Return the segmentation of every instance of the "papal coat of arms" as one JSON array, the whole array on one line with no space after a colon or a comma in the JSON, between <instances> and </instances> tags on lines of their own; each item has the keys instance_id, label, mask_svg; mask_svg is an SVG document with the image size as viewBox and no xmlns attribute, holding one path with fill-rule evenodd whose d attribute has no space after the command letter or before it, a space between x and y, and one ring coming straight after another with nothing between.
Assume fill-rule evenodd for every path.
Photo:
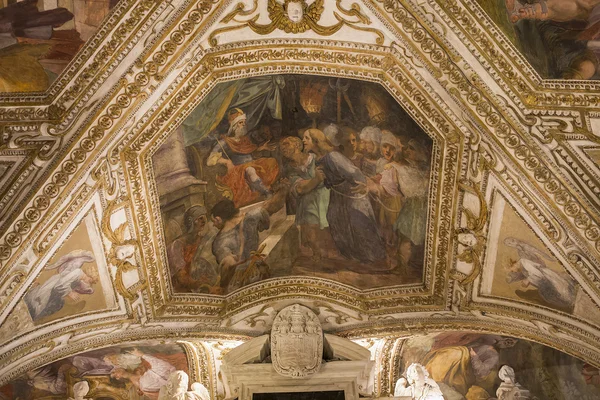
<instances>
[{"instance_id":1,"label":"papal coat of arms","mask_svg":"<svg viewBox=\"0 0 600 400\"><path fill-rule=\"evenodd\" d=\"M310 309L298 304L287 307L280 311L274 321L271 333L271 348L272 364L275 370L281 375L296 378L301 378L314 373L318 371L321 365L323 350L323 332L317 316Z\"/></svg>"}]
</instances>

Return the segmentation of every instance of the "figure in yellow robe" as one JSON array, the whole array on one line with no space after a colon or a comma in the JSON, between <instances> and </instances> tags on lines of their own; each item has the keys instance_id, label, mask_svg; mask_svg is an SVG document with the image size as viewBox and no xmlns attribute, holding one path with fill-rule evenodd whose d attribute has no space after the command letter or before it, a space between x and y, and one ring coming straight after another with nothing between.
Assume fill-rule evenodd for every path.
<instances>
[{"instance_id":1,"label":"figure in yellow robe","mask_svg":"<svg viewBox=\"0 0 600 400\"><path fill-rule=\"evenodd\" d=\"M431 378L437 382L442 382L450 386L470 400L486 399L493 396L488 394L492 393L499 363L499 354L497 349L511 347L516 343L515 339L496 336L485 336L468 334L459 336L451 334L438 338L432 350L424 359L423 363L430 374Z\"/></svg>"}]
</instances>

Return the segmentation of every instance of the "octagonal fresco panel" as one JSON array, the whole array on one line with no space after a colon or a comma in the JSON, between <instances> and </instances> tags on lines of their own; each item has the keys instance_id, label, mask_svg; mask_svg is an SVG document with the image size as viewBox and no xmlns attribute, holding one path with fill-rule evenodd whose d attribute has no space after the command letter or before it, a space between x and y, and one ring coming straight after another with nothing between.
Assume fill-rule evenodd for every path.
<instances>
[{"instance_id":1,"label":"octagonal fresco panel","mask_svg":"<svg viewBox=\"0 0 600 400\"><path fill-rule=\"evenodd\" d=\"M600 1L540 0L476 0L543 78L552 79L600 79L598 71L600 51Z\"/></svg>"},{"instance_id":2,"label":"octagonal fresco panel","mask_svg":"<svg viewBox=\"0 0 600 400\"><path fill-rule=\"evenodd\" d=\"M105 17L118 0L28 0L18 1L3 0L0 5L0 92L30 92L46 90L49 86L66 67L83 45L96 31Z\"/></svg>"},{"instance_id":3,"label":"octagonal fresco panel","mask_svg":"<svg viewBox=\"0 0 600 400\"><path fill-rule=\"evenodd\" d=\"M177 370L188 372L188 362L186 354L182 346L177 344L162 344L158 340L111 347L79 354L30 371L0 388L0 399L42 400L76 398L153 400L158 398L160 388L165 385L170 374Z\"/></svg>"},{"instance_id":4,"label":"octagonal fresco panel","mask_svg":"<svg viewBox=\"0 0 600 400\"><path fill-rule=\"evenodd\" d=\"M242 79L219 84L169 137L153 156L154 171L160 199L167 258L174 292L225 294L252 283L269 278L292 276L310 276L330 279L364 289L421 282L423 270L432 146L433 142L381 86L370 82L303 75L279 75Z\"/></svg>"}]
</instances>

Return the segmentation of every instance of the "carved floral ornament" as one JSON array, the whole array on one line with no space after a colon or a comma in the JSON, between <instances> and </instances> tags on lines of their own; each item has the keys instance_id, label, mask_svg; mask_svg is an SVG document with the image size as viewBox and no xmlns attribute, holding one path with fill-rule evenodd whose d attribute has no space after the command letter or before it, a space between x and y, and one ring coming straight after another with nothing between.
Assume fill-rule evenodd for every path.
<instances>
[{"instance_id":1,"label":"carved floral ornament","mask_svg":"<svg viewBox=\"0 0 600 400\"><path fill-rule=\"evenodd\" d=\"M165 279L168 273L161 263L160 245L153 242L152 233L161 222L152 219L151 206L157 206L151 182L140 178L146 167L136 151L151 146L147 141L168 134L165 126L174 127L179 121L175 115L201 100L200 92L209 90L217 80L265 73L264 66L253 66L262 56L242 46L226 45L214 49L224 53L201 59L193 73L181 77L184 86L173 96L165 94L152 111L127 127L127 136L121 143L114 139L122 132L114 128L119 116L132 113L133 105L139 106L164 71L155 65L167 65L177 41L170 41L166 49L145 55L139 65L132 66L132 72L121 82L125 88L103 106L102 117L90 122L91 129L75 141L74 148L52 176L52 185L43 185L43 194L35 198L13 229L3 236L3 246L8 242L10 249L2 247L2 257L26 241L27 235L36 236L54 214L44 214L49 207L55 213L64 206L65 214L80 206L76 197L67 204L63 200L66 183L90 166L95 145L105 138L115 152L109 158L112 165L102 172L98 164L97 182L109 181L118 186L117 191L127 194L124 182L131 188L132 225L135 229L135 243L130 243L119 232L105 233L115 252L120 245L133 245L141 251L142 271L146 270L151 286L142 290L142 301L151 306L144 310L144 318L157 319L211 317L215 320L222 311L236 313L259 301L261 296L291 296L299 290L305 295L316 298L325 294L333 300L370 313L373 320L387 317L376 313L379 308L417 310L423 308L434 308L443 313L445 309L447 264L431 264L428 277L434 281L435 299L420 288L384 291L381 299L360 298L361 294L330 282L289 279L281 282L287 285L264 284L235 294L226 300L202 299L203 304L198 306L198 296L172 298ZM328 68L325 74L361 79L382 80L382 68L388 89L410 109L421 124L428 126L428 132L450 130L448 137L460 143L460 122L448 123L444 114L451 114L447 106L431 97L432 89L421 79L409 78L419 74L418 59L405 56L407 49L377 51L368 46L298 40L281 42L270 51L263 50L272 72L296 72L315 73L312 68ZM512 110L485 101L486 88L474 88L455 66L444 61L436 64L427 54L428 44L417 50L435 67L441 67L442 78L457 97L463 97L466 113L490 120L501 146L517 149L508 158L539 179L539 191L561 199L555 209L569 209L577 232L583 237L596 238L594 219L576 204L580 199L569 196L561 179L554 178L552 169L543 167L548 160L540 156L539 150L498 118ZM451 211L458 204L442 194L438 201L444 210L437 233L447 242L456 234L465 234L459 239L468 243L461 257L477 266L482 256L482 226L487 216L480 209L467 216L466 226L452 226ZM484 135L479 141L474 139L462 159L460 150L453 148L443 155L447 161L440 176L441 192L452 193L457 184L452 178L459 165L489 157L483 148L493 141ZM524 311L511 307L501 307L496 312L522 320L537 318L549 324L557 324L560 337L573 332L586 343L593 343L593 338L588 331L575 328L575 324L564 323L569 317L562 316L560 323L544 309L545 316L538 312ZM291 1L279 16L282 26L266 24L273 33L303 21L314 23L317 13L304 3ZM544 203L529 194L517 191L517 195L536 216L538 225L549 225ZM585 272L592 283L598 281L592 264L586 257L587 251L572 251L575 267ZM9 297L19 292L25 272L9 270L2 294ZM477 330L489 322L484 314L461 322L443 320L446 327L461 325ZM542 338L545 342L552 341L552 332L541 332L531 324L518 333ZM122 143L135 141L131 152L121 153L126 170L114 173ZM502 164L488 165L504 177L516 191L519 185ZM438 247L437 260L452 259L452 247L447 243ZM481 175L466 175L467 180L477 181L469 189L462 185L463 191L473 191L486 180ZM457 312L477 312L477 305L461 300ZM114 266L123 273L132 266L122 258L116 258ZM585 126L584 115L570 120L569 124ZM40 341L13 354L20 356L40 345ZM94 186L81 184L78 196L92 191ZM375 330L382 335L399 327L381 326ZM69 96L78 97L80 88L70 87ZM189 103L181 103L196 89L195 98ZM461 281L465 285L473 281L475 274ZM410 329L419 330L419 321L413 321ZM406 65L397 65L397 59L409 59ZM113 321L98 321L108 327L114 327ZM227 66L241 67L244 71L237 73ZM64 223L59 218L55 225L59 231ZM586 346L581 346L576 352L583 355ZM557 98L553 92L547 92L548 99ZM65 330L57 331L50 336L64 334ZM595 355L588 353L585 357L592 359ZM305 51L298 51L297 46L303 46ZM12 146L13 141L7 141L5 146ZM246 26L240 19L240 29ZM461 119L453 115L454 122ZM566 341L559 344L567 348ZM431 319L441 318L430 314ZM121 288L122 295L128 292Z\"/></svg>"},{"instance_id":2,"label":"carved floral ornament","mask_svg":"<svg viewBox=\"0 0 600 400\"><path fill-rule=\"evenodd\" d=\"M137 78L138 82L142 82L146 80L147 79L147 75L142 74L138 74ZM393 11L391 7L388 11L392 12L392 11L397 14L396 11L401 11L398 7L398 5L394 5ZM11 240L12 238L11 243L17 244L15 243L21 243L13 236L11 236ZM157 63L158 61L159 60L164 60L164 54L161 54L160 57L155 58ZM400 19L403 23L408 21L406 15L405 15ZM126 104L127 102L125 98L121 98L119 104ZM8 249L4 248L1 248L2 252L0 253L3 255L7 253ZM131 89L131 93L135 93L133 86ZM583 221L584 216L579 220L583 222ZM590 235L594 235L594 232L590 232ZM173 46L168 46L164 48L170 48ZM386 4L386 7L389 7L389 4ZM153 69L149 68L148 70L152 71ZM578 122L574 121L572 122L575 124ZM430 46L429 42L428 44L428 48ZM412 21L410 25L413 25ZM103 121L107 123L109 122L107 121ZM567 128L565 125L565 129ZM421 37L420 35L419 38Z\"/></svg>"},{"instance_id":3,"label":"carved floral ornament","mask_svg":"<svg viewBox=\"0 0 600 400\"><path fill-rule=\"evenodd\" d=\"M174 314L180 313L181 311L185 312L185 310L183 307L179 309L177 309L175 305L174 307L170 309L172 310ZM352 299L353 295L352 294L348 294L347 298L349 302L353 302L356 301ZM277 290L274 289L270 292L275 293L277 292L283 294L283 292L277 289ZM397 299L395 303L397 304L403 300ZM235 309L235 303L233 303L232 309L236 310ZM390 305L392 305L392 301L385 303ZM315 290L314 292L315 294L319 291ZM415 305L415 303L414 303L410 303L408 304ZM265 291L265 293L269 293L267 292ZM250 299L250 297L247 298ZM193 299L190 300L193 301Z\"/></svg>"}]
</instances>

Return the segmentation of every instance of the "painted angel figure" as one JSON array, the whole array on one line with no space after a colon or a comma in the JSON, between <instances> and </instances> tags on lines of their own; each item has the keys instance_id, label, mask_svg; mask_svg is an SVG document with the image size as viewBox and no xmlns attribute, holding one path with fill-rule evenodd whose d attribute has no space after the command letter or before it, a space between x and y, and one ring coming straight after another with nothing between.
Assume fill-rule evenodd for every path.
<instances>
[{"instance_id":1,"label":"painted angel figure","mask_svg":"<svg viewBox=\"0 0 600 400\"><path fill-rule=\"evenodd\" d=\"M548 261L554 261L555 259L550 255L545 252L541 251L536 247L526 242L516 238L512 237L508 237L504 240L504 244L510 247L516 248L520 259L524 258L536 263L543 265L545 267L544 259Z\"/></svg>"},{"instance_id":2,"label":"painted angel figure","mask_svg":"<svg viewBox=\"0 0 600 400\"><path fill-rule=\"evenodd\" d=\"M543 259L550 261L554 260L551 256L532 245L519 239L509 237L504 240L504 244L517 249L519 256L519 260L511 260L511 264L507 267L508 273L506 280L509 283L520 281L524 287L534 286L543 300L556 307L565 308L571 307L574 303L576 295L576 287L574 281L565 273L559 273L547 267Z\"/></svg>"},{"instance_id":3,"label":"painted angel figure","mask_svg":"<svg viewBox=\"0 0 600 400\"><path fill-rule=\"evenodd\" d=\"M31 316L34 321L53 314L59 311L64 305L66 296L78 302L81 294L92 294L94 291L93 285L97 282L97 277L93 268L87 269L82 265L96 261L93 255L90 251L82 250L75 250L59 258L59 260L51 264L47 265L44 269L49 270L56 270L57 273L44 282L33 287L25 296L25 301Z\"/></svg>"}]
</instances>

